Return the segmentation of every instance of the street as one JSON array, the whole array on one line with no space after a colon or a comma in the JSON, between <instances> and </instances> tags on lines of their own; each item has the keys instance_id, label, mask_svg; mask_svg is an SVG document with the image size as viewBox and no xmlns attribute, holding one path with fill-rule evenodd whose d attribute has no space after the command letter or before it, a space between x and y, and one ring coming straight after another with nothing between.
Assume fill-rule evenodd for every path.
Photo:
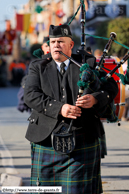
<instances>
[{"instance_id":1,"label":"street","mask_svg":"<svg viewBox=\"0 0 129 194\"><path fill-rule=\"evenodd\" d=\"M11 174L21 177L23 181L23 186L29 186L30 172L30 143L25 139L25 135L28 123L27 118L29 117L29 113L25 112L22 113L17 110L17 93L19 89L18 87L9 87L7 88L0 88L0 174L4 173ZM102 161L102 180L103 184L104 194L125 194L129 193L129 122L124 122L122 121L120 126L117 125L117 123L104 123L105 130L106 134L107 149L107 155Z\"/></svg>"},{"instance_id":2,"label":"street","mask_svg":"<svg viewBox=\"0 0 129 194\"><path fill-rule=\"evenodd\" d=\"M17 110L17 105L18 101L17 97L17 93L19 89L18 87L13 87L15 88L8 87L10 88L0 88L0 158L1 156L0 163L0 173L14 174L18 176L22 177L23 185L29 185L30 173L30 143L25 139L25 135L28 123L27 120L28 116L29 118L29 113L25 112L21 112Z\"/></svg>"},{"instance_id":3,"label":"street","mask_svg":"<svg viewBox=\"0 0 129 194\"><path fill-rule=\"evenodd\" d=\"M105 123L104 125L106 133L107 149L107 156L103 159L102 160L102 178L104 190L105 191L104 194L122 194L129 193L129 122L121 122L121 126L119 126L115 123L111 124Z\"/></svg>"}]
</instances>

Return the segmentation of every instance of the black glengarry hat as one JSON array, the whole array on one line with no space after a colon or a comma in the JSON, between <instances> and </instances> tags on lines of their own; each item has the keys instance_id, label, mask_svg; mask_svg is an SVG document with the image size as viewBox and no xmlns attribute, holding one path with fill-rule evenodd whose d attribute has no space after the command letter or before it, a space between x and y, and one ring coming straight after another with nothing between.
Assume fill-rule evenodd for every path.
<instances>
[{"instance_id":1,"label":"black glengarry hat","mask_svg":"<svg viewBox=\"0 0 129 194\"><path fill-rule=\"evenodd\" d=\"M45 37L44 36L43 43L47 43L48 40L49 42L49 36Z\"/></svg>"},{"instance_id":2,"label":"black glengarry hat","mask_svg":"<svg viewBox=\"0 0 129 194\"><path fill-rule=\"evenodd\" d=\"M50 25L49 32L49 38L66 37L68 37L72 38L72 33L71 35L70 27L68 25L64 24L65 25L53 26L55 25Z\"/></svg>"}]
</instances>

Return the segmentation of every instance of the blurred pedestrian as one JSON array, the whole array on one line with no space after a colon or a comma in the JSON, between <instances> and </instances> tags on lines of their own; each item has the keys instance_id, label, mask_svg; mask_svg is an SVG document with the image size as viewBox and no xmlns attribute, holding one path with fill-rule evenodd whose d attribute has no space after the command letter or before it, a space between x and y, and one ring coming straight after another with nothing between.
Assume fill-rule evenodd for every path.
<instances>
[{"instance_id":1,"label":"blurred pedestrian","mask_svg":"<svg viewBox=\"0 0 129 194\"><path fill-rule=\"evenodd\" d=\"M50 52L49 41L48 43L49 39L49 36L45 37L44 37L42 46L41 47L44 53L44 55L48 54Z\"/></svg>"},{"instance_id":2,"label":"blurred pedestrian","mask_svg":"<svg viewBox=\"0 0 129 194\"><path fill-rule=\"evenodd\" d=\"M6 87L7 85L7 63L5 59L3 58L2 53L1 46L0 49L0 87Z\"/></svg>"},{"instance_id":3,"label":"blurred pedestrian","mask_svg":"<svg viewBox=\"0 0 129 194\"><path fill-rule=\"evenodd\" d=\"M92 50L90 46L89 45L86 49L86 51L90 54L92 54Z\"/></svg>"},{"instance_id":4,"label":"blurred pedestrian","mask_svg":"<svg viewBox=\"0 0 129 194\"><path fill-rule=\"evenodd\" d=\"M123 114L121 120L124 121L129 121L129 86L127 83L125 86L125 104ZM127 71L126 69L125 73L126 75L126 71Z\"/></svg>"},{"instance_id":5,"label":"blurred pedestrian","mask_svg":"<svg viewBox=\"0 0 129 194\"><path fill-rule=\"evenodd\" d=\"M94 52L94 57L95 55L96 59L100 59L101 55L102 57L103 51L100 49L96 49Z\"/></svg>"},{"instance_id":6,"label":"blurred pedestrian","mask_svg":"<svg viewBox=\"0 0 129 194\"><path fill-rule=\"evenodd\" d=\"M99 137L100 146L101 154L101 158L105 158L106 154L107 156L107 151L106 138L106 134L104 133L101 137L100 139ZM94 57L95 55L96 59L100 59L103 53L104 52L100 49L96 49L94 52ZM102 122L101 124L104 131L104 126Z\"/></svg>"},{"instance_id":7,"label":"blurred pedestrian","mask_svg":"<svg viewBox=\"0 0 129 194\"><path fill-rule=\"evenodd\" d=\"M24 60L19 60L18 62L15 60L13 60L9 67L10 72L11 70L12 78L11 83L15 86L20 86L21 81L25 74L26 68L26 66L24 62L22 61Z\"/></svg>"},{"instance_id":8,"label":"blurred pedestrian","mask_svg":"<svg viewBox=\"0 0 129 194\"><path fill-rule=\"evenodd\" d=\"M24 93L25 83L27 78L29 65L31 60L31 59L29 56L25 58L25 62L26 68L25 74L22 79L21 81L19 90L17 95L18 99L18 103L17 108L20 112L24 112L25 111L31 113L31 108L30 108L25 104L24 99Z\"/></svg>"},{"instance_id":9,"label":"blurred pedestrian","mask_svg":"<svg viewBox=\"0 0 129 194\"><path fill-rule=\"evenodd\" d=\"M49 53L50 53L49 40L49 36L47 36L43 38L43 43L41 47L42 48L40 48L36 50L34 50L33 55L38 58L43 58L43 56Z\"/></svg>"}]
</instances>

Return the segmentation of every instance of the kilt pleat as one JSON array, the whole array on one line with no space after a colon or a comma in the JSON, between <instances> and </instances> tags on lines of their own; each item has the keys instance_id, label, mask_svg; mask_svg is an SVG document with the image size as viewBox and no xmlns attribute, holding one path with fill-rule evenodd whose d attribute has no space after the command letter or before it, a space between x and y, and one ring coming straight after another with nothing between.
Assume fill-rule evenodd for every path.
<instances>
[{"instance_id":1,"label":"kilt pleat","mask_svg":"<svg viewBox=\"0 0 129 194\"><path fill-rule=\"evenodd\" d=\"M39 186L62 186L62 194L98 194L102 193L102 188L100 170L100 147L98 139L91 143L88 143L85 138L85 134L78 131L77 133L76 131L76 140L77 138L76 146L75 150L70 154L69 155L65 154L61 155L55 152L52 147L39 145L34 143L31 144L31 152L32 152L31 156L32 160L31 171L31 186L36 186L37 182L37 179L39 179Z\"/></svg>"}]
</instances>

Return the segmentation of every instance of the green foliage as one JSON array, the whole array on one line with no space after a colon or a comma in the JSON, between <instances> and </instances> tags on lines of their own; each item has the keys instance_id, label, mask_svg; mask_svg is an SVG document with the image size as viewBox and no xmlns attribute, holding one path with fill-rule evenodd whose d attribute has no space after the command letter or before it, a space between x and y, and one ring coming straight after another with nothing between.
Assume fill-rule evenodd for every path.
<instances>
[{"instance_id":1,"label":"green foliage","mask_svg":"<svg viewBox=\"0 0 129 194\"><path fill-rule=\"evenodd\" d=\"M116 39L115 40L122 44L123 44L129 47L129 18L124 17L120 17L106 22L102 22L99 26L96 32L96 35L103 37L105 37L109 38L111 32L115 32L117 35ZM109 52L109 55L112 55L113 53L117 54L117 56L121 57L123 56L127 53L127 49L120 45L114 42L111 46L111 48ZM97 41L99 48L99 49L103 50L107 42L104 40L98 39Z\"/></svg>"},{"instance_id":2,"label":"green foliage","mask_svg":"<svg viewBox=\"0 0 129 194\"><path fill-rule=\"evenodd\" d=\"M96 35L98 36L105 37L109 37L110 33L109 36L107 32L108 26L108 22L110 21L106 21L101 23L98 25L98 27L96 31ZM103 50L105 46L106 42L106 40L100 39L96 39L97 45L98 45L98 49Z\"/></svg>"}]
</instances>

